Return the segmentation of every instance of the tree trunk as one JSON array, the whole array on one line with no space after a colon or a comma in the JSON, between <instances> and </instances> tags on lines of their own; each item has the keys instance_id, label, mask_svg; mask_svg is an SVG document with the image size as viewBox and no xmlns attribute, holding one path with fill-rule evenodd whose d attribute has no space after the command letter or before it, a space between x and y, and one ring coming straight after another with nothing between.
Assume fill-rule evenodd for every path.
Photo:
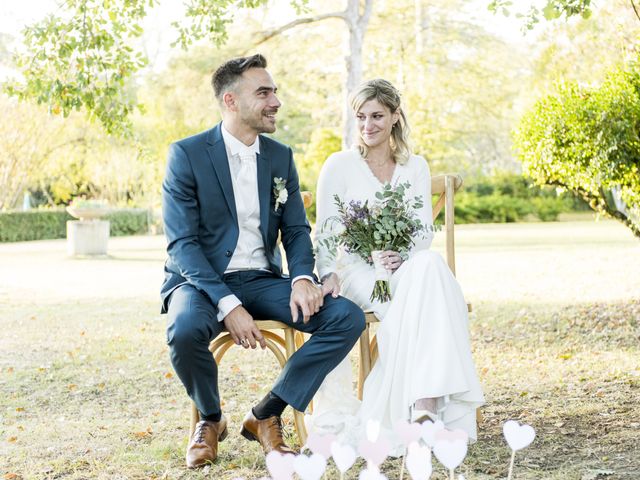
<instances>
[{"instance_id":1,"label":"tree trunk","mask_svg":"<svg viewBox=\"0 0 640 480\"><path fill-rule=\"evenodd\" d=\"M364 38L372 10L373 0L365 0L362 14L360 11L360 0L348 0L348 3L344 18L349 30L349 53L345 58L347 77L345 83L343 118L343 132L342 145L344 149L349 148L355 144L356 136L354 117L349 100L349 96L362 81L362 73L363 69L362 60L362 50Z\"/></svg>"}]
</instances>

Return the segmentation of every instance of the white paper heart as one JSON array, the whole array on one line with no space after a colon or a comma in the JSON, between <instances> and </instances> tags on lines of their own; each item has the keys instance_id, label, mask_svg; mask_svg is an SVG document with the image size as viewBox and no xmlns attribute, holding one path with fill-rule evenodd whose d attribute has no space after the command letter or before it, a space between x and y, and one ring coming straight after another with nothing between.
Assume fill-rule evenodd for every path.
<instances>
[{"instance_id":1,"label":"white paper heart","mask_svg":"<svg viewBox=\"0 0 640 480\"><path fill-rule=\"evenodd\" d=\"M503 433L507 442L512 450L516 451L524 448L531 444L535 438L535 430L529 425L520 425L517 421L509 420L503 426Z\"/></svg>"},{"instance_id":2,"label":"white paper heart","mask_svg":"<svg viewBox=\"0 0 640 480\"><path fill-rule=\"evenodd\" d=\"M294 469L293 463L295 459L295 455L291 454L282 454L274 450L268 453L266 457L266 463L267 469L273 480L292 480Z\"/></svg>"},{"instance_id":3,"label":"white paper heart","mask_svg":"<svg viewBox=\"0 0 640 480\"><path fill-rule=\"evenodd\" d=\"M433 448L433 452L436 457L446 468L450 470L454 469L461 464L465 457L467 452L467 442L462 440L456 440L452 441L444 440L437 440Z\"/></svg>"},{"instance_id":4,"label":"white paper heart","mask_svg":"<svg viewBox=\"0 0 640 480\"><path fill-rule=\"evenodd\" d=\"M422 425L422 433L421 431L422 438L428 446L433 447L436 441L435 436L437 432L442 430L445 428L443 422L439 420L433 422L424 422Z\"/></svg>"},{"instance_id":5,"label":"white paper heart","mask_svg":"<svg viewBox=\"0 0 640 480\"><path fill-rule=\"evenodd\" d=\"M368 465L367 469L361 471L359 475L359 480L389 480L386 476L380 472L376 466L372 465Z\"/></svg>"},{"instance_id":6,"label":"white paper heart","mask_svg":"<svg viewBox=\"0 0 640 480\"><path fill-rule=\"evenodd\" d=\"M326 468L326 460L322 455L313 453L315 454L308 456L301 454L295 457L293 464L295 472L299 475L302 480L319 480L322 476Z\"/></svg>"},{"instance_id":7,"label":"white paper heart","mask_svg":"<svg viewBox=\"0 0 640 480\"><path fill-rule=\"evenodd\" d=\"M342 445L334 441L331 445L331 453L335 463L338 469L341 473L345 473L354 464L357 457L356 451L349 445Z\"/></svg>"},{"instance_id":8,"label":"white paper heart","mask_svg":"<svg viewBox=\"0 0 640 480\"><path fill-rule=\"evenodd\" d=\"M371 419L367 421L366 429L366 433L367 439L371 442L375 442L378 438L380 431L380 422Z\"/></svg>"},{"instance_id":9,"label":"white paper heart","mask_svg":"<svg viewBox=\"0 0 640 480\"><path fill-rule=\"evenodd\" d=\"M409 445L406 460L406 466L413 480L425 480L429 479L432 473L432 468L431 451L429 447L425 446L421 446L416 442L414 442Z\"/></svg>"}]
</instances>

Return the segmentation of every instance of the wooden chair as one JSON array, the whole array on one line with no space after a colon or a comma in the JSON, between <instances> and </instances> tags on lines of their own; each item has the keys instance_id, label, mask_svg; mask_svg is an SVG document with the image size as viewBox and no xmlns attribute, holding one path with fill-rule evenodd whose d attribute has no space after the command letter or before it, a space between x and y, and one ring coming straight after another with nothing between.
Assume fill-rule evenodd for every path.
<instances>
[{"instance_id":1,"label":"wooden chair","mask_svg":"<svg viewBox=\"0 0 640 480\"><path fill-rule=\"evenodd\" d=\"M456 174L446 174L432 177L431 182L432 195L439 195L433 207L433 222L444 209L444 222L446 257L448 266L455 276L454 207L454 194L461 186L463 182L462 177ZM375 334L371 340L370 324L380 321L372 311L365 311L366 326L359 340L359 367L358 390L358 398L362 399L363 388L364 382L369 374L378 356L377 342ZM471 312L471 304L467 305Z\"/></svg>"},{"instance_id":2,"label":"wooden chair","mask_svg":"<svg viewBox=\"0 0 640 480\"><path fill-rule=\"evenodd\" d=\"M282 368L297 349L301 347L304 341L302 333L278 321L266 319L257 321L257 325L264 337L268 348L273 354ZM219 366L225 353L235 344L229 333L223 333L210 343L209 348L218 366ZM304 423L304 413L294 410L294 422L301 446L306 442L307 435ZM193 434L196 425L200 419L199 412L192 401L190 432L190 439ZM313 198L311 192L302 192L303 201L306 209L312 204Z\"/></svg>"}]
</instances>

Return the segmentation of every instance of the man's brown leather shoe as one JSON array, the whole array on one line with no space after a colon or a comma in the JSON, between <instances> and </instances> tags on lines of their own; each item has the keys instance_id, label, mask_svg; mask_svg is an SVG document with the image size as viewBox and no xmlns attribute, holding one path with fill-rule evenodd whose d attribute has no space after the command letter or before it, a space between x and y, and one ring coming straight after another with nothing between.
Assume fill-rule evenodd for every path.
<instances>
[{"instance_id":1,"label":"man's brown leather shoe","mask_svg":"<svg viewBox=\"0 0 640 480\"><path fill-rule=\"evenodd\" d=\"M188 446L186 454L186 462L188 468L198 468L212 462L216 459L218 451L218 442L224 440L228 434L226 417L222 416L220 422L214 422L203 420L198 422Z\"/></svg>"},{"instance_id":2,"label":"man's brown leather shoe","mask_svg":"<svg viewBox=\"0 0 640 480\"><path fill-rule=\"evenodd\" d=\"M283 439L282 424L281 418L277 416L272 416L263 420L258 420L251 411L246 416L243 422L243 427L240 433L249 440L257 441L261 444L265 454L274 450L283 454L290 453L295 454L296 452L285 444Z\"/></svg>"}]
</instances>

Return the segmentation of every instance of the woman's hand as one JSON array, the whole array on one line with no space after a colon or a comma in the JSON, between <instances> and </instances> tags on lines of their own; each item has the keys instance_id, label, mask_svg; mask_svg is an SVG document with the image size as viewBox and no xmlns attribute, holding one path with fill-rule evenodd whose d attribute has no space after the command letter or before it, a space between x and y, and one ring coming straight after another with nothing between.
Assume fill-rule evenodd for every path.
<instances>
[{"instance_id":1,"label":"woman's hand","mask_svg":"<svg viewBox=\"0 0 640 480\"><path fill-rule=\"evenodd\" d=\"M321 279L322 283L321 285L322 289L322 293L323 297L329 294L331 294L333 298L338 298L340 291L340 287L339 278L337 274L332 272L326 275Z\"/></svg>"},{"instance_id":2,"label":"woman's hand","mask_svg":"<svg viewBox=\"0 0 640 480\"><path fill-rule=\"evenodd\" d=\"M398 252L392 251L384 251L380 254L380 258L384 267L393 273L400 267L403 262L403 260Z\"/></svg>"}]
</instances>

